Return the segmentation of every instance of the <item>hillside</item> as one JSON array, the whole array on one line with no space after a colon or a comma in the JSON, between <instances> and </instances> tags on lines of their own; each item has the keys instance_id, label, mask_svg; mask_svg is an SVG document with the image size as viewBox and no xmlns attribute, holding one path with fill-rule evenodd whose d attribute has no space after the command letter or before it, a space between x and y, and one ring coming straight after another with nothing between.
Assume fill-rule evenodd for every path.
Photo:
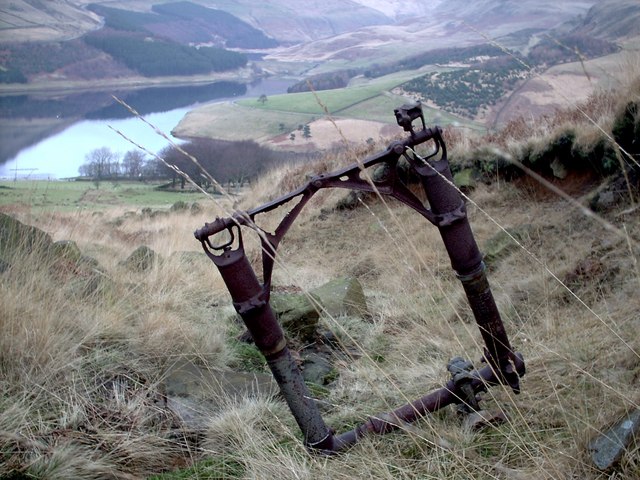
<instances>
[{"instance_id":1,"label":"hillside","mask_svg":"<svg viewBox=\"0 0 640 480\"><path fill-rule=\"evenodd\" d=\"M171 2L153 6L151 12L139 12L93 4L86 6L104 21L102 28L88 33L78 38L62 42L26 42L5 44L0 61L0 83L32 83L36 80L50 80L107 79L116 77L140 75L146 77L171 76L188 76L237 70L247 65L247 56L227 48L272 48L278 43L239 19L223 11L208 8L189 2Z\"/></svg>"},{"instance_id":2,"label":"hillside","mask_svg":"<svg viewBox=\"0 0 640 480\"><path fill-rule=\"evenodd\" d=\"M465 199L467 215L488 267L489 281L513 348L522 353L527 367L518 396L504 386L493 386L480 396L481 416L495 421L473 423L453 406L384 435L368 435L345 453L329 457L307 452L297 424L274 386L264 359L250 342L219 274L193 237L193 230L236 209L252 209L307 183L310 175L339 169L384 149L387 145L364 145L269 172L238 196L158 191L143 183L96 186L79 182L0 184L0 388L0 476L10 478L148 478L167 480L183 478L281 478L494 480L640 478L638 442L630 444L608 468L593 463L594 441L628 414L636 421L640 397L639 281L640 114L638 71L627 71L630 84L544 119L522 118L490 136L469 135L453 127L444 130L449 157ZM294 297L304 308L307 296L345 277L358 280L367 309L318 310L305 307L305 330L301 320L285 323L291 309L278 308L281 322L287 326L288 344L328 425L340 434L368 420L393 419L385 413L444 385L451 377L445 365L457 354L482 367L482 340L437 228L411 209L390 198L369 194L354 197L343 189L320 191L306 206L279 246L271 300ZM260 247L256 232L244 227L243 240L250 261L260 270ZM282 207L257 216L258 224L270 232L287 215ZM401 170L398 178L422 199L421 187Z\"/></svg>"},{"instance_id":3,"label":"hillside","mask_svg":"<svg viewBox=\"0 0 640 480\"><path fill-rule=\"evenodd\" d=\"M622 39L640 35L640 7L636 1L632 0L605 0L594 5L588 12L581 23L577 25L576 30L583 33L604 38Z\"/></svg>"},{"instance_id":4,"label":"hillside","mask_svg":"<svg viewBox=\"0 0 640 480\"><path fill-rule=\"evenodd\" d=\"M97 4L91 4L87 7L105 19L105 26L114 30L140 32L157 37L175 41L182 44L206 44L224 47L247 49L274 48L278 43L273 39L268 37L261 31L256 29L232 15L221 10L211 8L207 8L195 3L186 1L153 4L149 13L135 12L125 9L118 9Z\"/></svg>"},{"instance_id":5,"label":"hillside","mask_svg":"<svg viewBox=\"0 0 640 480\"><path fill-rule=\"evenodd\" d=\"M377 10L351 2L332 0L321 2L306 2L303 10L297 4L288 0L277 0L266 3L243 0L235 2L194 0L190 2L211 9L223 10L282 42L301 42L346 32L368 25L389 23L393 20ZM93 0L49 0L45 2L34 2L27 0L14 0L5 8L0 8L0 42L27 41L59 41L79 36L100 27L100 19L87 8L91 4L104 8L112 8L137 12L142 15L149 15L153 10L153 4L177 3L158 0L106 1Z\"/></svg>"},{"instance_id":6,"label":"hillside","mask_svg":"<svg viewBox=\"0 0 640 480\"><path fill-rule=\"evenodd\" d=\"M49 0L45 2L35 2L27 0L13 0L9 2L4 2L0 8L0 44L11 42L40 41L61 41L75 38L93 30L100 28L101 22L98 16L82 7L82 1Z\"/></svg>"},{"instance_id":7,"label":"hillside","mask_svg":"<svg viewBox=\"0 0 640 480\"><path fill-rule=\"evenodd\" d=\"M339 65L346 61L355 66L366 61L380 63L387 62L425 50L425 42L432 49L466 46L485 42L487 37L496 38L525 29L550 29L572 19L579 14L584 14L593 3L577 0L565 2L545 2L543 7L539 1L509 2L487 0L483 2L443 2L436 5L432 11L407 18L395 25L374 26L300 45L272 54L269 58L285 61L303 60L332 61Z\"/></svg>"}]
</instances>

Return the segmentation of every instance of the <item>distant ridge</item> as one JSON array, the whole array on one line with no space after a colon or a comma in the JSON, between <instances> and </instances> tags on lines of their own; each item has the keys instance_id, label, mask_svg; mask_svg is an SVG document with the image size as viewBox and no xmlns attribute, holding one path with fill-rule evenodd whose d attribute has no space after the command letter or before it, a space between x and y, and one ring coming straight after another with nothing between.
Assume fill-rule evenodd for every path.
<instances>
[{"instance_id":1,"label":"distant ridge","mask_svg":"<svg viewBox=\"0 0 640 480\"><path fill-rule=\"evenodd\" d=\"M586 15L583 22L576 29L581 33L588 34L612 40L620 39L640 35L640 1L636 0L603 0L592 7Z\"/></svg>"}]
</instances>

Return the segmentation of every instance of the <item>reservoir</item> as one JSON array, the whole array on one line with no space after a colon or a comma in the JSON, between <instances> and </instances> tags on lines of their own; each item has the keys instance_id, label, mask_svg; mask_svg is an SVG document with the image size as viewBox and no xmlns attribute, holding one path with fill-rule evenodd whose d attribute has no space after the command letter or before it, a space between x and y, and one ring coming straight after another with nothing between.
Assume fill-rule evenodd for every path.
<instances>
[{"instance_id":1,"label":"reservoir","mask_svg":"<svg viewBox=\"0 0 640 480\"><path fill-rule=\"evenodd\" d=\"M0 96L0 179L59 179L77 176L79 167L84 163L86 155L93 150L106 147L121 155L138 148L113 131L117 130L149 151L156 153L170 143L114 100L113 95L123 100L139 112L143 117L168 135L188 111L205 103L229 101L245 97L255 97L285 93L292 80L269 78L250 84L227 82L218 82L206 85L159 87L113 92L88 92L60 95L22 95Z\"/></svg>"}]
</instances>

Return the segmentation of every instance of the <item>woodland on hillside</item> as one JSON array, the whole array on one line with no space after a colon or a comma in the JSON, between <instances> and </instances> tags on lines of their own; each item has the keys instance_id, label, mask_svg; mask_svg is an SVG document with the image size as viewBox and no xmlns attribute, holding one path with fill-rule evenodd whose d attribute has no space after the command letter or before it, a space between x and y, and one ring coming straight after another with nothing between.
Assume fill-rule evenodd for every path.
<instances>
[{"instance_id":1,"label":"woodland on hillside","mask_svg":"<svg viewBox=\"0 0 640 480\"><path fill-rule=\"evenodd\" d=\"M244 67L248 61L245 55L226 48L270 48L277 46L277 42L251 26L228 13L189 2L175 2L153 6L152 12L145 13L108 7L100 4L91 4L88 8L105 18L105 24L102 29L87 34L77 39L61 42L29 42L4 44L0 50L0 83L26 83L35 75L49 73L63 69L70 76L82 78L100 78L108 75L108 68L112 76L134 72L147 76L190 75L233 70ZM206 44L197 48L193 44ZM100 68L98 62L107 65Z\"/></svg>"}]
</instances>

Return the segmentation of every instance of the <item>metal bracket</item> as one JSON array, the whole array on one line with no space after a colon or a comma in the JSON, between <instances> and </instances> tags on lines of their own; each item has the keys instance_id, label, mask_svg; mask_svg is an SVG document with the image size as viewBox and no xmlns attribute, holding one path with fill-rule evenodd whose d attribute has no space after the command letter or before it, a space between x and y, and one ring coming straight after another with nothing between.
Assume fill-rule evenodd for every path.
<instances>
[{"instance_id":1,"label":"metal bracket","mask_svg":"<svg viewBox=\"0 0 640 480\"><path fill-rule=\"evenodd\" d=\"M465 360L461 357L454 357L449 363L447 368L451 375L453 383L460 401L459 405L463 413L468 413L472 411L479 411L480 409L476 395L476 391L472 388L473 381L476 377L473 375L474 367L470 361Z\"/></svg>"}]
</instances>

